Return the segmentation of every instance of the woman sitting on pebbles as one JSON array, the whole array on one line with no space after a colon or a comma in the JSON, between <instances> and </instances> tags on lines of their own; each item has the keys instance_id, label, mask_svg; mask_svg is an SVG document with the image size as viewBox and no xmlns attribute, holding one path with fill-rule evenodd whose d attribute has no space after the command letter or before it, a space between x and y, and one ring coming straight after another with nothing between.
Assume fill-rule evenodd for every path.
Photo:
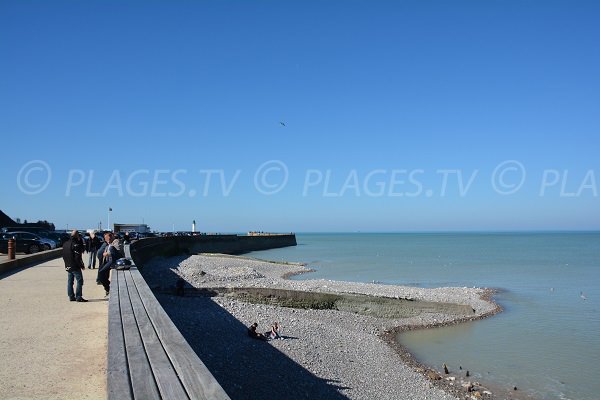
<instances>
[{"instance_id":1,"label":"woman sitting on pebbles","mask_svg":"<svg viewBox=\"0 0 600 400\"><path fill-rule=\"evenodd\" d=\"M274 322L274 323L272 326L271 331L266 333L265 336L272 340L277 339L282 339L282 338L279 334L279 327L278 322Z\"/></svg>"}]
</instances>

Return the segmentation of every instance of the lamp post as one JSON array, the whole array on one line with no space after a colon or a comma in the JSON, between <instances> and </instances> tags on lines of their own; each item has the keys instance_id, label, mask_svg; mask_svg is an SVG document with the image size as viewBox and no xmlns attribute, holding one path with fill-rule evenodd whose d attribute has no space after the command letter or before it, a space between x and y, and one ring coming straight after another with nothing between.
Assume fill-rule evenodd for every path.
<instances>
[{"instance_id":1,"label":"lamp post","mask_svg":"<svg viewBox=\"0 0 600 400\"><path fill-rule=\"evenodd\" d=\"M110 206L108 209L108 217L107 228L109 231L113 231L112 230L110 227L110 215L112 211L112 209Z\"/></svg>"}]
</instances>

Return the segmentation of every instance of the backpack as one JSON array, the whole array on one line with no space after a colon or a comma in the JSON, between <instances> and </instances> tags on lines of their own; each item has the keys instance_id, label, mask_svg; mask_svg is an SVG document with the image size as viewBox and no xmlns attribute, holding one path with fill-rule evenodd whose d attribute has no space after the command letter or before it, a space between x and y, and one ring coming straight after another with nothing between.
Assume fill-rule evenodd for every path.
<instances>
[{"instance_id":1,"label":"backpack","mask_svg":"<svg viewBox=\"0 0 600 400\"><path fill-rule=\"evenodd\" d=\"M132 264L130 260L126 258L120 258L115 262L116 268L114 269L119 270L129 270Z\"/></svg>"}]
</instances>

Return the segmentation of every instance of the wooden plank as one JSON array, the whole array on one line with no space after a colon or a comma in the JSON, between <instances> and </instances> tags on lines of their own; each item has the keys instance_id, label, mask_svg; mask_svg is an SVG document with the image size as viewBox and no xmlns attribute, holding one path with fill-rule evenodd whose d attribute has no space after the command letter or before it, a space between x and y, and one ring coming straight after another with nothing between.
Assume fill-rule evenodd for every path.
<instances>
[{"instance_id":1,"label":"wooden plank","mask_svg":"<svg viewBox=\"0 0 600 400\"><path fill-rule=\"evenodd\" d=\"M119 300L118 274L113 272L112 281L112 289L110 292L108 318L108 340L107 363L107 388L109 400L133 400L133 395L129 375L122 324Z\"/></svg>"},{"instance_id":2,"label":"wooden plank","mask_svg":"<svg viewBox=\"0 0 600 400\"><path fill-rule=\"evenodd\" d=\"M180 400L189 399L167 355L149 318L135 286L131 275L128 271L125 276L132 306L144 347L158 387L163 400Z\"/></svg>"},{"instance_id":3,"label":"wooden plank","mask_svg":"<svg viewBox=\"0 0 600 400\"><path fill-rule=\"evenodd\" d=\"M136 399L159 399L160 397L141 338L135 318L129 295L137 295L137 291L133 290L130 294L127 287L127 283L124 275L127 271L116 271L119 276L118 280L119 298L124 337L133 394Z\"/></svg>"},{"instance_id":4,"label":"wooden plank","mask_svg":"<svg viewBox=\"0 0 600 400\"><path fill-rule=\"evenodd\" d=\"M180 333L157 300L136 267L132 267L130 271L132 277L148 315L161 342L189 397L196 400L207 399L230 399L217 381Z\"/></svg>"}]
</instances>

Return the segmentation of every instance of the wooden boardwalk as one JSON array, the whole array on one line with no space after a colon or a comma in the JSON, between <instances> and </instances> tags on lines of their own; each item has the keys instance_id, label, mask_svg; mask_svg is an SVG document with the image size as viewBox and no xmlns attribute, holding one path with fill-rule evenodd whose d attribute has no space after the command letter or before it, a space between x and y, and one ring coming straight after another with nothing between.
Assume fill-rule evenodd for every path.
<instances>
[{"instance_id":1,"label":"wooden boardwalk","mask_svg":"<svg viewBox=\"0 0 600 400\"><path fill-rule=\"evenodd\" d=\"M137 269L133 266L131 270L119 271L113 270L109 310L108 388L108 398L116 400L135 399L172 399L176 400L193 399L230 399L182 336L156 299Z\"/></svg>"}]
</instances>

